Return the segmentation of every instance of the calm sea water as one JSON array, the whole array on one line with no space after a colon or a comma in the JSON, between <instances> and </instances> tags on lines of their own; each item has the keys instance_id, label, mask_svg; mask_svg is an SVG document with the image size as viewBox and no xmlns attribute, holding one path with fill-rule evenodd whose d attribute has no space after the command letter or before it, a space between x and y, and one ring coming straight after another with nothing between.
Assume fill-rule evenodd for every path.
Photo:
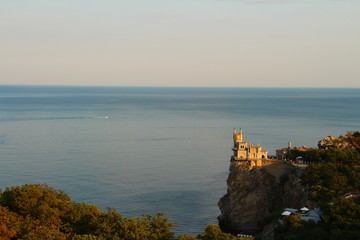
<instances>
[{"instance_id":1,"label":"calm sea water","mask_svg":"<svg viewBox=\"0 0 360 240\"><path fill-rule=\"evenodd\" d=\"M229 88L156 88L104 87L46 87L0 86L0 187L33 183L45 183L65 191L76 201L96 204L102 209L108 206L117 208L120 213L126 217L139 216L144 213L164 212L174 222L181 223L176 229L177 233L197 234L203 231L205 225L218 222L216 218L220 213L216 203L226 192L226 181L231 152L233 128L243 128L245 139L255 144L260 144L272 154L279 148L287 146L289 140L295 145L316 146L317 141L328 135L338 136L349 131L360 130L360 89L273 89Z\"/></svg>"}]
</instances>

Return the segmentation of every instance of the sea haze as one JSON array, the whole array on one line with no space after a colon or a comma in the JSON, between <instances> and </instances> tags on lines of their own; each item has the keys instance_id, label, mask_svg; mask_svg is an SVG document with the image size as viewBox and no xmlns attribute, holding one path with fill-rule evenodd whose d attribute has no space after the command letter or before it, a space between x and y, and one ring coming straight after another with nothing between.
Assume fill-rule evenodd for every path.
<instances>
[{"instance_id":1,"label":"sea haze","mask_svg":"<svg viewBox=\"0 0 360 240\"><path fill-rule=\"evenodd\" d=\"M97 205L104 210L107 206L116 208L125 217L139 216L144 213L164 212L172 221L181 223L175 230L179 233L197 234L203 231L206 224L217 223L218 210L217 202L226 192L226 181L231 153L233 128L243 128L245 140L261 145L273 155L277 148L286 147L289 140L295 145L316 146L318 140L329 135L339 136L347 131L360 130L360 89L266 89L244 88L144 88L118 87L90 87L0 86L0 167L1 187L38 183L46 183L69 194L73 200Z\"/></svg>"}]
</instances>

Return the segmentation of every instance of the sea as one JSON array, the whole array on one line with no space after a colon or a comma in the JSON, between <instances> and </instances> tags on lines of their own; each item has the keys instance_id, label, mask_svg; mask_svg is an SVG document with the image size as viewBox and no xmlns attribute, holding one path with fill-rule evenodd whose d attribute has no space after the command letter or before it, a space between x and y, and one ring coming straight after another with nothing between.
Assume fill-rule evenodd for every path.
<instances>
[{"instance_id":1,"label":"sea","mask_svg":"<svg viewBox=\"0 0 360 240\"><path fill-rule=\"evenodd\" d=\"M131 217L164 212L171 222L180 223L173 230L180 234L196 235L204 231L205 225L216 224L220 212L216 202L227 192L226 180L229 172L229 161L232 154L233 129L242 128L245 140L255 145L259 144L273 156L276 149L286 147L290 141L293 146L303 146L316 147L318 141L327 136L345 135L347 131L360 130L360 89L308 88L232 88L102 87L24 86L0 86L0 186L4 191L5 187L27 184L47 184L51 187L65 191L74 201L97 205L102 210L112 207L125 217Z\"/></svg>"}]
</instances>

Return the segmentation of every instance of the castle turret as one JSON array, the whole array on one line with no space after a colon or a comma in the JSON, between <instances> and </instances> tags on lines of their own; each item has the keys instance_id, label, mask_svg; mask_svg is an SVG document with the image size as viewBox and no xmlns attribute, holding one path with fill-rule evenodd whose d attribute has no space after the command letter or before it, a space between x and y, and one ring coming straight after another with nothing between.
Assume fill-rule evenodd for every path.
<instances>
[{"instance_id":1,"label":"castle turret","mask_svg":"<svg viewBox=\"0 0 360 240\"><path fill-rule=\"evenodd\" d=\"M243 140L243 135L241 127L239 133L238 134L235 128L234 131L233 136L234 142L235 143L241 143Z\"/></svg>"}]
</instances>

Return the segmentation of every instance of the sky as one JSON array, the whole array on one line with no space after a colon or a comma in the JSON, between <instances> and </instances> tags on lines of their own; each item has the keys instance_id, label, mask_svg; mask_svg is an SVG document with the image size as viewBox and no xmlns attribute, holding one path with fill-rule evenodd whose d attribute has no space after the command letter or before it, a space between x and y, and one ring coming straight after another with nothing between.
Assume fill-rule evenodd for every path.
<instances>
[{"instance_id":1,"label":"sky","mask_svg":"<svg viewBox=\"0 0 360 240\"><path fill-rule=\"evenodd\" d=\"M360 0L57 0L0 0L0 85L66 85L123 86L179 86L202 87L337 87L360 88Z\"/></svg>"}]
</instances>

